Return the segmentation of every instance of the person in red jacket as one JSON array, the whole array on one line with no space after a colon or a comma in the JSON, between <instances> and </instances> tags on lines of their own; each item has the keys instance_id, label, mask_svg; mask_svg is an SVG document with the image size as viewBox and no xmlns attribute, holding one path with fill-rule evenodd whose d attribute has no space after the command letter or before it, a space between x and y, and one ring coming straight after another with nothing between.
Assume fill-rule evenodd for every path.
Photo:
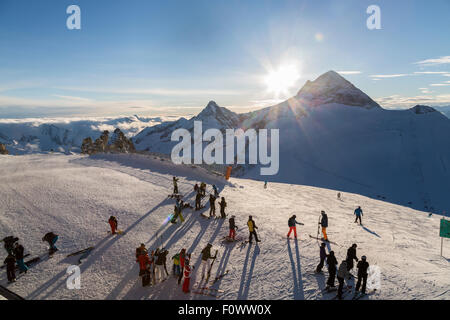
<instances>
[{"instance_id":1,"label":"person in red jacket","mask_svg":"<svg viewBox=\"0 0 450 320\"><path fill-rule=\"evenodd\" d=\"M182 289L184 293L189 293L190 291L189 286L190 286L191 268L189 260L190 260L190 255L188 255L185 260L184 271L184 280ZM194 268L193 266L192 268Z\"/></svg>"},{"instance_id":2,"label":"person in red jacket","mask_svg":"<svg viewBox=\"0 0 450 320\"><path fill-rule=\"evenodd\" d=\"M118 228L118 223L117 219L113 216L111 216L108 221L110 225L111 229L111 232L113 235L116 234L117 226Z\"/></svg>"},{"instance_id":3,"label":"person in red jacket","mask_svg":"<svg viewBox=\"0 0 450 320\"><path fill-rule=\"evenodd\" d=\"M180 267L181 271L178 278L178 283L180 286L183 276L184 270L186 258L186 249L183 248L180 252Z\"/></svg>"},{"instance_id":4,"label":"person in red jacket","mask_svg":"<svg viewBox=\"0 0 450 320\"><path fill-rule=\"evenodd\" d=\"M149 257L147 252L143 253L144 254L139 255L138 260L140 268L139 276L143 277L142 278L142 286L144 287L150 285L151 279L151 271L150 273L151 265L151 261Z\"/></svg>"}]
</instances>

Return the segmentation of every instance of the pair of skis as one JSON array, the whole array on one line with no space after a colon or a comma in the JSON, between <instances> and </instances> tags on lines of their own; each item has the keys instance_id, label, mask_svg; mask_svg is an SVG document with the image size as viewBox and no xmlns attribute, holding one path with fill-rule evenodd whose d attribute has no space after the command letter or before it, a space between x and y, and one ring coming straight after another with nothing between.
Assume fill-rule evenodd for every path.
<instances>
[{"instance_id":1,"label":"pair of skis","mask_svg":"<svg viewBox=\"0 0 450 320\"><path fill-rule=\"evenodd\" d=\"M330 244L338 245L337 243L329 240L326 240L322 238L317 237L310 235L309 234L310 238L325 242L332 243Z\"/></svg>"}]
</instances>

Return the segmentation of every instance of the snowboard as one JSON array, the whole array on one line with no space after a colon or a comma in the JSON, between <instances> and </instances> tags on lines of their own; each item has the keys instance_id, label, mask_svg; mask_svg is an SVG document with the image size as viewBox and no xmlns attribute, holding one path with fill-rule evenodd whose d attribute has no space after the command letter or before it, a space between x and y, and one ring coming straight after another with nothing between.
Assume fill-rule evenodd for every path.
<instances>
[{"instance_id":1,"label":"snowboard","mask_svg":"<svg viewBox=\"0 0 450 320\"><path fill-rule=\"evenodd\" d=\"M71 253L68 255L66 256L69 257L81 254L86 252L87 251L94 249L93 245L92 247L89 247L85 249L82 249L82 250Z\"/></svg>"}]
</instances>

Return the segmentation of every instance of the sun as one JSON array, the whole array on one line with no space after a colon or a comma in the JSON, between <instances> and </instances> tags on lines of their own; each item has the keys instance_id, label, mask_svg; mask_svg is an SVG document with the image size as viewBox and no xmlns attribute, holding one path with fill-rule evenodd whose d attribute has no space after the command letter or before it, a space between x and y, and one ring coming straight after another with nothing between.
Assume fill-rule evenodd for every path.
<instances>
[{"instance_id":1,"label":"sun","mask_svg":"<svg viewBox=\"0 0 450 320\"><path fill-rule=\"evenodd\" d=\"M268 70L268 74L264 77L264 81L266 85L269 92L274 94L278 97L289 94L289 89L295 86L300 77L300 73L297 65L293 64L284 64L275 69L271 68Z\"/></svg>"}]
</instances>

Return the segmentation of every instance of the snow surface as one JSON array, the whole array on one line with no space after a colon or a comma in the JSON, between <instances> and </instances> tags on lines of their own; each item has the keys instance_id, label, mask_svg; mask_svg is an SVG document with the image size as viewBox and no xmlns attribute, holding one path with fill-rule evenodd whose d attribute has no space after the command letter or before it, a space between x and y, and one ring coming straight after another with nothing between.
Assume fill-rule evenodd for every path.
<instances>
[{"instance_id":1,"label":"snow surface","mask_svg":"<svg viewBox=\"0 0 450 320\"><path fill-rule=\"evenodd\" d=\"M169 258L183 247L194 253L192 261L198 271L200 264L200 252L209 241L219 253L211 276L230 270L231 272L214 286L225 291L221 299L330 299L334 294L322 295L326 277L313 275L313 271L318 263L319 248L316 240L309 238L308 234L316 234L320 210L326 210L329 217L329 238L340 245L330 245L340 262L344 259L347 248L353 243L358 243L358 256L366 255L369 263L381 267L381 290L366 299L450 299L450 273L448 240L444 249L445 258L440 256L439 215L429 217L427 213L355 194L343 193L343 201L336 200L337 191L313 187L269 182L268 189L263 189L263 183L252 180L232 178L230 182L201 168L188 166L176 166L159 158L139 155L104 155L91 157L55 155L0 156L0 238L12 234L19 237L27 250L34 256L44 253L47 249L41 238L46 232L53 231L61 236L57 244L60 249L53 258L37 264L8 288L27 299L215 299L204 295L184 294L173 277L154 287L142 288L134 255L136 247L143 241L151 250L161 245L159 235L169 251ZM179 189L190 202L194 202L193 185L197 182L204 181L209 184L215 183L228 203L227 213L236 215L239 236L247 237L246 221L249 215L253 215L262 242L258 245L246 246L241 249L230 244L222 245L220 239L228 233L228 221L203 219L196 211L184 210L185 223L174 225L164 223L174 207L174 200L166 198L172 189L173 175L180 176ZM70 290L66 288L66 268L77 262L77 257L65 258L68 253L94 245L96 249L80 264L82 290ZM306 225L298 227L300 241L286 240L288 218L295 212L298 220ZM106 233L109 229L107 221L110 215L116 216L125 235L114 237ZM364 228L354 224L353 211L357 205L362 205ZM6 274L2 270L0 282L4 286ZM5 252L1 249L0 258L5 259Z\"/></svg>"}]
</instances>

